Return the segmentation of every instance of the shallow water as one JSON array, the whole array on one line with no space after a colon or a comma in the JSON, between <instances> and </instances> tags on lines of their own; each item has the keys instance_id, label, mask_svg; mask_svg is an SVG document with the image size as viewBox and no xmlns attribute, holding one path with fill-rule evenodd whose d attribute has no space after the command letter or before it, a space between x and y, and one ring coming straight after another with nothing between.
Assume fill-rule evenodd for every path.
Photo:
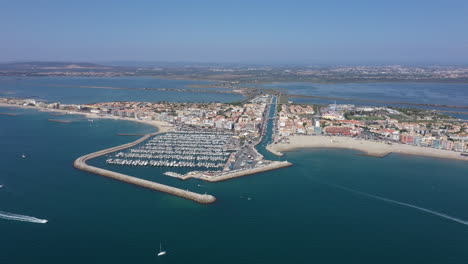
<instances>
[{"instance_id":1,"label":"shallow water","mask_svg":"<svg viewBox=\"0 0 468 264\"><path fill-rule=\"evenodd\" d=\"M23 77L19 78L5 77L0 77L4 79L0 84L0 96L4 96L20 98L29 98L42 99L51 102L59 102L69 104L80 104L115 101L148 101L157 102L161 101L184 102L236 102L242 100L243 96L236 94L212 93L189 92L146 90L110 89L81 88L72 86L120 87L121 88L153 88L160 89L164 88L177 89L191 89L196 90L201 89L213 91L225 91L225 89L201 88L193 88L189 85L197 85L208 84L211 82L195 81L158 79L147 77L122 77L102 78L80 77Z\"/></svg>"}]
</instances>

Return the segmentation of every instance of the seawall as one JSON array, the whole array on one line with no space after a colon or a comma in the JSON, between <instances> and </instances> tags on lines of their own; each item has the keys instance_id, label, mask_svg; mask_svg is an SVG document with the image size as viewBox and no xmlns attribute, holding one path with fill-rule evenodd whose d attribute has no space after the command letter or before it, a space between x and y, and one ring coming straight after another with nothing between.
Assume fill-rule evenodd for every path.
<instances>
[{"instance_id":1,"label":"seawall","mask_svg":"<svg viewBox=\"0 0 468 264\"><path fill-rule=\"evenodd\" d=\"M105 155L117 151L132 147L146 140L152 136L159 134L157 133L150 133L133 142L110 148L102 150L82 156L75 160L74 165L75 168L96 174L129 183L150 189L166 193L188 199L204 204L214 203L216 200L215 196L204 194L200 194L165 185L116 172L95 167L87 164L86 161L90 159Z\"/></svg>"},{"instance_id":2,"label":"seawall","mask_svg":"<svg viewBox=\"0 0 468 264\"><path fill-rule=\"evenodd\" d=\"M214 176L209 176L201 172L190 174L190 173L179 177L180 179L185 180L191 178L195 178L206 181L211 182L217 182L245 176L262 172L264 172L281 168L292 166L292 163L285 161L274 161L269 164L257 167L250 169L235 171L224 173Z\"/></svg>"}]
</instances>

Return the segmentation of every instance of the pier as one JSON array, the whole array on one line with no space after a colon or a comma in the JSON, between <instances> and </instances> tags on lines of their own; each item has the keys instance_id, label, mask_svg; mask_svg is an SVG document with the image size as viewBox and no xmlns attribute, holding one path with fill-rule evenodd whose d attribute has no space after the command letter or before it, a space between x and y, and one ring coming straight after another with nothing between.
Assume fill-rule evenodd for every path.
<instances>
[{"instance_id":1,"label":"pier","mask_svg":"<svg viewBox=\"0 0 468 264\"><path fill-rule=\"evenodd\" d=\"M233 142L232 132L215 132L182 130L184 131L170 132L151 139L138 147L129 149L129 152L119 152L112 157L106 160L106 164L133 166L181 167L196 167L212 169L218 169L225 168L227 163L228 158L233 152L226 149L230 146L237 143Z\"/></svg>"},{"instance_id":2,"label":"pier","mask_svg":"<svg viewBox=\"0 0 468 264\"><path fill-rule=\"evenodd\" d=\"M146 188L166 193L188 199L204 204L214 203L216 200L215 196L204 194L200 194L165 185L150 181L119 173L99 168L86 164L87 160L108 154L117 151L132 147L144 141L153 136L157 135L159 133L150 133L133 142L110 148L99 151L82 156L75 160L74 164L75 168L79 169L103 176L129 183Z\"/></svg>"}]
</instances>

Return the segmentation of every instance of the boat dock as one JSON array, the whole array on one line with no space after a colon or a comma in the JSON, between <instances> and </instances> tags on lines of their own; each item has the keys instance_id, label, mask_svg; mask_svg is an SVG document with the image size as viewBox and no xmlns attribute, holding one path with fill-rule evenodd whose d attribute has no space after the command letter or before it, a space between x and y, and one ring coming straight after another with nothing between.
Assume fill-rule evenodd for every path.
<instances>
[{"instance_id":1,"label":"boat dock","mask_svg":"<svg viewBox=\"0 0 468 264\"><path fill-rule=\"evenodd\" d=\"M215 196L204 194L200 194L165 185L150 181L119 173L99 168L86 164L87 160L132 147L159 133L150 133L133 142L110 148L99 151L82 156L75 160L74 164L75 168L118 180L140 186L146 188L166 193L188 199L204 204L214 203L216 200Z\"/></svg>"},{"instance_id":2,"label":"boat dock","mask_svg":"<svg viewBox=\"0 0 468 264\"><path fill-rule=\"evenodd\" d=\"M153 138L141 145L126 152L117 152L114 157L106 160L106 164L133 166L181 167L195 167L213 169L218 169L225 168L229 156L233 153L228 147L233 144L233 136L232 132L216 132L188 131L184 131L170 132Z\"/></svg>"}]
</instances>

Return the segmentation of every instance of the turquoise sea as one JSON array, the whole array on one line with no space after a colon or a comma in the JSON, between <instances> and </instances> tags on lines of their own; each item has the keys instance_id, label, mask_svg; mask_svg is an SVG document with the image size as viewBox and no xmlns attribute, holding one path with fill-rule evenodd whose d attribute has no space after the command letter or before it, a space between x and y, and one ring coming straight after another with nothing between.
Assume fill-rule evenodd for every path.
<instances>
[{"instance_id":1,"label":"turquoise sea","mask_svg":"<svg viewBox=\"0 0 468 264\"><path fill-rule=\"evenodd\" d=\"M155 129L146 125L126 121L98 120L91 122L81 116L52 117L73 121L67 124L47 121L49 114L30 110L2 108L0 112L18 113L18 116L0 115L0 185L0 214L11 213L47 219L49 223L41 224L0 219L0 263L237 263L468 263L468 225L461 221L468 221L468 162L392 154L382 159L355 155L355 150L315 149L294 151L281 158L295 163L292 167L218 183L208 183L192 180L184 182L162 175L164 169L148 169L118 168L132 175L178 186L202 193L207 192L217 197L219 201L210 205L200 205L188 200L148 190L77 170L71 164L81 155L134 140L133 136L117 136L116 133L147 133ZM156 257L160 241L168 254L163 257ZM397 204L367 195L373 195L407 204ZM93 163L110 168L97 158ZM407 205L430 210L424 211ZM259 147L262 152L265 141ZM433 213L447 214L442 216Z\"/></svg>"}]
</instances>

